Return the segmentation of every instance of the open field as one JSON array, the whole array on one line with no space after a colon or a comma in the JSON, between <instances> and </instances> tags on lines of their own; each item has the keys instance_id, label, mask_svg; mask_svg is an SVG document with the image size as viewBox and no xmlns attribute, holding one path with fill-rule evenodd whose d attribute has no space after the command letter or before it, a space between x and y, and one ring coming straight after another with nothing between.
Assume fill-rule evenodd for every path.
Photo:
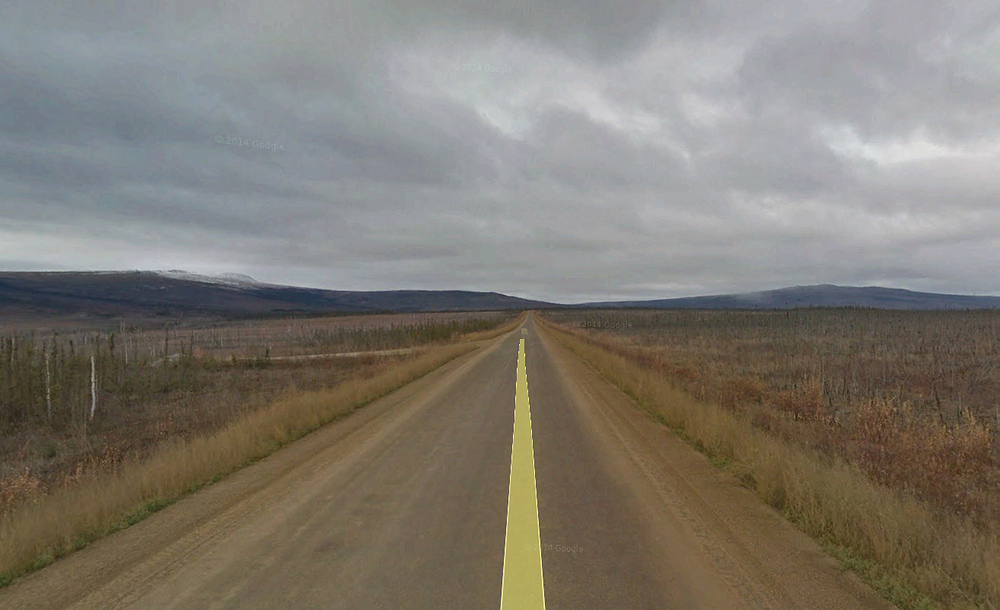
<instances>
[{"instance_id":1,"label":"open field","mask_svg":"<svg viewBox=\"0 0 1000 610\"><path fill-rule=\"evenodd\" d=\"M849 566L867 565L870 578L883 580L883 593L907 607L921 607L907 588L954 607L1000 600L1000 575L995 569L1000 542L1000 471L995 418L998 356L995 330L1000 312L898 312L847 310L801 310L786 312L548 312L545 317L575 341L573 348L658 417L740 476L766 500L821 540Z\"/></svg>"},{"instance_id":2,"label":"open field","mask_svg":"<svg viewBox=\"0 0 1000 610\"><path fill-rule=\"evenodd\" d=\"M166 323L128 320L96 326L92 322L73 324L58 319L41 326L37 323L0 321L0 337L25 337L46 338L55 335L63 341L83 345L114 335L123 358L142 361L187 354L228 358L233 355L243 358L263 356L268 349L271 356L285 356L338 351L369 351L407 347L476 327L499 316L514 317L514 312L443 312L424 313L345 315L259 319L221 322L204 319L176 319Z\"/></svg>"},{"instance_id":3,"label":"open field","mask_svg":"<svg viewBox=\"0 0 1000 610\"><path fill-rule=\"evenodd\" d=\"M637 409L635 403L558 343L555 333L540 329L531 316L519 331L497 336L343 418L122 530L0 589L0 608L168 608L214 607L247 610L282 607L344 609L545 608L647 608L881 610L889 607L868 586L839 568L814 541L765 506L734 477L717 472L708 460ZM336 389L331 395L278 403L217 436L219 449L257 443L295 437L286 416L334 414L354 399ZM143 478L172 484L171 472L190 473L200 460L177 458L204 454L207 444L193 443L171 454L167 465L152 461ZM25 514L36 535L46 537L66 526L59 510ZM130 477L123 477L105 492L79 496L92 507L121 496ZM18 549L33 557L24 537L7 546L0 531L0 565ZM515 429L514 420L528 414L531 426ZM465 344L436 349L462 351Z\"/></svg>"},{"instance_id":4,"label":"open field","mask_svg":"<svg viewBox=\"0 0 1000 610\"><path fill-rule=\"evenodd\" d=\"M712 401L743 414L760 427L789 439L851 460L878 481L906 491L946 509L992 521L1000 520L1000 448L995 441L1000 405L1000 311L902 312L852 309L809 309L789 311L730 312L646 311L563 312L546 314L547 319L597 338L620 353L636 357L700 399Z\"/></svg>"},{"instance_id":5,"label":"open field","mask_svg":"<svg viewBox=\"0 0 1000 610\"><path fill-rule=\"evenodd\" d=\"M314 361L343 367L335 370L317 369L308 361L289 363L290 367L309 372L318 389L304 390L295 384L287 385L288 375L276 379L257 378L274 389L271 400L258 399L258 407L230 411L229 417L219 416L209 425L154 438L148 445L127 453L119 448L128 438L111 430L105 431L100 457L81 460L78 454L76 471L46 485L43 479L7 504L0 516L0 584L9 584L13 578L39 568L114 531L132 525L184 495L268 455L287 444L424 375L451 360L476 349L482 342L512 329L525 318L512 312L492 318L481 330L450 336L451 342L428 343L399 359L352 358ZM200 395L195 408L156 411L142 425L158 427L175 417L183 419L213 403L210 395ZM255 361L254 371L282 369ZM83 437L89 449L95 447L94 436ZM198 362L188 356L184 362L199 369ZM244 399L258 391L251 384ZM9 480L23 485L24 476Z\"/></svg>"},{"instance_id":6,"label":"open field","mask_svg":"<svg viewBox=\"0 0 1000 610\"><path fill-rule=\"evenodd\" d=\"M10 507L76 482L94 473L113 471L124 461L143 458L164 443L212 432L285 396L299 392L325 390L354 378L369 378L401 361L418 357L421 349L454 341L468 334L492 329L517 317L513 313L419 314L336 317L286 321L273 320L226 324L215 327L105 332L62 330L56 334L38 331L0 337L0 514ZM419 347L417 353L387 353L348 358L290 358L310 354L396 350ZM92 401L91 356L96 384L96 403Z\"/></svg>"},{"instance_id":7,"label":"open field","mask_svg":"<svg viewBox=\"0 0 1000 610\"><path fill-rule=\"evenodd\" d=\"M846 395L830 398L807 357L798 377L785 378L787 361L768 362L769 349L799 350L796 332L774 317L744 341L769 340L735 376L726 340L734 323L722 320L715 331L698 330L704 319L671 319L687 331L687 360L674 360L650 335L627 338L638 326L627 314L553 312L531 316L521 332L491 341L444 345L401 355L405 362L369 361L374 370L349 369L343 382L314 391L278 393L275 400L203 433L156 444L148 456L128 455L103 471L100 466L0 514L0 579L32 571L77 548L89 547L0 591L0 599L19 607L139 605L184 607L207 600L227 600L231 607L273 607L277 602L358 607L477 607L497 604L504 565L512 452L510 407L523 371L530 387L533 473L545 599L555 607L885 607L855 574L900 608L994 608L1000 603L1000 529L991 513L996 456L990 424L970 413L949 421L950 394L939 391L932 408L900 408L891 392L875 390L886 377L851 369ZM350 365L366 358L274 359L269 356L230 360L187 355L149 365L150 375L201 362L270 374L290 366ZM368 408L200 493L188 493L374 401ZM465 337L496 336L521 324L523 317ZM91 545L91 541L141 520L144 525ZM810 320L858 313L812 311ZM962 324L951 326L954 343L961 343ZM667 329L662 336L685 337L683 331Z\"/></svg>"}]
</instances>

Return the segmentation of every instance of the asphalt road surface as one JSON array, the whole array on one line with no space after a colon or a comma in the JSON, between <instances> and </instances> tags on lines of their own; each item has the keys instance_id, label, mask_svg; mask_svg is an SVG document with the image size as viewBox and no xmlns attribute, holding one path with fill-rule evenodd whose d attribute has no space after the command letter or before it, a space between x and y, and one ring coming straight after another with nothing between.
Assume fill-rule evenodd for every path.
<instances>
[{"instance_id":1,"label":"asphalt road surface","mask_svg":"<svg viewBox=\"0 0 1000 610\"><path fill-rule=\"evenodd\" d=\"M748 491L647 416L529 319L523 328L449 364L389 396L239 472L0 591L0 608L332 608L502 609L701 608L886 608L880 598Z\"/></svg>"}]
</instances>

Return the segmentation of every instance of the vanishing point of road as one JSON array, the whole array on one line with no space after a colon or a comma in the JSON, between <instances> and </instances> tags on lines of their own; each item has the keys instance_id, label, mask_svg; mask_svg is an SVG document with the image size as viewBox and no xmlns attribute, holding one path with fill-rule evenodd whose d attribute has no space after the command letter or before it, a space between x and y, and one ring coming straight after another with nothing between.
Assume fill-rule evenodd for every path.
<instances>
[{"instance_id":1,"label":"vanishing point of road","mask_svg":"<svg viewBox=\"0 0 1000 610\"><path fill-rule=\"evenodd\" d=\"M774 608L888 608L879 597L749 491L650 418L529 318L524 325L339 421L125 529L0 590L0 608L159 608L489 609Z\"/></svg>"}]
</instances>

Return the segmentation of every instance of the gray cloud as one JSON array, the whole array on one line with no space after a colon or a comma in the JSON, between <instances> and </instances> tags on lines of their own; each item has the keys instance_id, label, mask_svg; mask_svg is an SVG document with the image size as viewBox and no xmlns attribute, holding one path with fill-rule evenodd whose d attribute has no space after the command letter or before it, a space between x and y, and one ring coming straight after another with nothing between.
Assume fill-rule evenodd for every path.
<instances>
[{"instance_id":1,"label":"gray cloud","mask_svg":"<svg viewBox=\"0 0 1000 610\"><path fill-rule=\"evenodd\" d=\"M0 268L179 268L250 273L264 280L348 289L427 288L483 289L553 300L656 298L811 283L882 284L952 292L1000 293L995 261L1000 224L997 135L1000 130L1000 11L988 2L948 3L936 0L823 3L693 0L613 3L560 1L532 7L519 2L363 2L136 3L11 0L0 34Z\"/></svg>"}]
</instances>

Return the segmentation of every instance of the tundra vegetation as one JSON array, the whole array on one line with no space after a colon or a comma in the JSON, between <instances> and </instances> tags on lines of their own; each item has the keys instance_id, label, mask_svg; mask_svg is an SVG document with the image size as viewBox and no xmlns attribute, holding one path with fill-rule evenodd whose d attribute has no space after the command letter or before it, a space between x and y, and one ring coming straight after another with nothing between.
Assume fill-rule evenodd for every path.
<instances>
[{"instance_id":1,"label":"tundra vegetation","mask_svg":"<svg viewBox=\"0 0 1000 610\"><path fill-rule=\"evenodd\" d=\"M546 312L542 320L573 348L659 419L740 477L747 484L900 606L1000 607L1000 311L890 311L853 308L778 311L607 310Z\"/></svg>"},{"instance_id":2,"label":"tundra vegetation","mask_svg":"<svg viewBox=\"0 0 1000 610\"><path fill-rule=\"evenodd\" d=\"M296 337L295 324L285 324L277 337L273 331L248 333L259 343L241 343L239 353L205 355L194 348L216 329L189 333L187 346L173 359L169 332L162 333L163 351L138 349L139 357L125 357L120 336L95 336L83 343L42 335L7 337L2 355L5 365L2 411L5 477L0 488L0 587L113 531L129 526L182 497L383 396L470 351L485 340L513 330L526 316L510 312L401 319L385 315L345 330L345 320L314 321L310 331L296 335L307 338L309 348L345 350L415 348L411 353L350 358L271 360L270 347L278 342L281 331ZM87 399L88 372L99 382L96 411ZM141 334L132 338L137 346L151 345L155 339ZM295 349L294 341L286 340L284 349Z\"/></svg>"},{"instance_id":3,"label":"tundra vegetation","mask_svg":"<svg viewBox=\"0 0 1000 610\"><path fill-rule=\"evenodd\" d=\"M418 354L373 355L349 358L288 359L288 356L430 347L450 343L468 335L497 328L515 318L517 313L484 312L361 316L255 321L196 327L175 325L163 328L141 329L121 324L113 331L63 329L59 332L21 330L0 336L0 517L16 507L100 473L113 474L125 462L145 459L166 442L209 434L290 394L331 389L351 378L368 378Z\"/></svg>"}]
</instances>

